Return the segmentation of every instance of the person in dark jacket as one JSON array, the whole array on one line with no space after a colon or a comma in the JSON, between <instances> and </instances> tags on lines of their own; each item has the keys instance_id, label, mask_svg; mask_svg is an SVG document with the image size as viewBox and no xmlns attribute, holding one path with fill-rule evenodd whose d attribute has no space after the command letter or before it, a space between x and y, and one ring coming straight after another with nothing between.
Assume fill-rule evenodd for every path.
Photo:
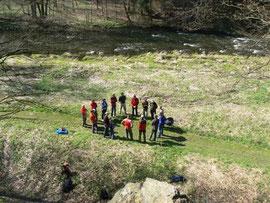
<instances>
[{"instance_id":1,"label":"person in dark jacket","mask_svg":"<svg viewBox=\"0 0 270 203\"><path fill-rule=\"evenodd\" d=\"M117 97L116 99L115 95L114 93L110 99L111 105L111 116L116 116L116 107Z\"/></svg>"},{"instance_id":2,"label":"person in dark jacket","mask_svg":"<svg viewBox=\"0 0 270 203\"><path fill-rule=\"evenodd\" d=\"M139 140L141 143L141 135L143 134L144 139L144 143L146 143L146 120L145 120L143 115L141 115L141 119L140 119L138 124L140 125L138 125L139 129Z\"/></svg>"},{"instance_id":3,"label":"person in dark jacket","mask_svg":"<svg viewBox=\"0 0 270 203\"><path fill-rule=\"evenodd\" d=\"M111 117L109 119L109 123L110 135L111 139L114 139L114 130L115 126Z\"/></svg>"},{"instance_id":4,"label":"person in dark jacket","mask_svg":"<svg viewBox=\"0 0 270 203\"><path fill-rule=\"evenodd\" d=\"M106 112L103 120L104 126L104 131L103 136L105 137L109 135L109 121L108 112Z\"/></svg>"},{"instance_id":5,"label":"person in dark jacket","mask_svg":"<svg viewBox=\"0 0 270 203\"><path fill-rule=\"evenodd\" d=\"M146 118L148 115L148 103L147 99L144 99L144 102L142 103L143 111L143 116Z\"/></svg>"},{"instance_id":6,"label":"person in dark jacket","mask_svg":"<svg viewBox=\"0 0 270 203\"><path fill-rule=\"evenodd\" d=\"M155 101L153 99L150 104L150 108L151 118L154 119L154 115L156 114L156 110L158 107Z\"/></svg>"},{"instance_id":7,"label":"person in dark jacket","mask_svg":"<svg viewBox=\"0 0 270 203\"><path fill-rule=\"evenodd\" d=\"M158 127L159 133L158 134L158 138L162 137L160 136L163 135L164 127L165 124L167 119L166 118L163 114L160 114L159 118L157 119L159 120Z\"/></svg>"},{"instance_id":8,"label":"person in dark jacket","mask_svg":"<svg viewBox=\"0 0 270 203\"><path fill-rule=\"evenodd\" d=\"M104 117L106 112L107 112L108 105L106 101L106 99L103 99L101 103L102 119L102 121Z\"/></svg>"},{"instance_id":9,"label":"person in dark jacket","mask_svg":"<svg viewBox=\"0 0 270 203\"><path fill-rule=\"evenodd\" d=\"M156 114L155 117L152 121L152 128L151 133L149 139L151 141L153 134L154 136L154 141L156 141L156 138L158 127L159 122L158 117Z\"/></svg>"},{"instance_id":10,"label":"person in dark jacket","mask_svg":"<svg viewBox=\"0 0 270 203\"><path fill-rule=\"evenodd\" d=\"M119 100L120 104L119 102L120 108L119 106L120 111L119 109L120 112L119 112L121 116L122 110L123 108L126 116L126 97L122 91L120 98L119 96Z\"/></svg>"}]
</instances>

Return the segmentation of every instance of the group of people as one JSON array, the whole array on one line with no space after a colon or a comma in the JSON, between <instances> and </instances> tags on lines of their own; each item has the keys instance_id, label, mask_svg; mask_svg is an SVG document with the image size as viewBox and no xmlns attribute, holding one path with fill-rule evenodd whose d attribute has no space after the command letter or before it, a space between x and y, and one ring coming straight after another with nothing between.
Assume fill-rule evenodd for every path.
<instances>
[{"instance_id":1,"label":"group of people","mask_svg":"<svg viewBox=\"0 0 270 203\"><path fill-rule=\"evenodd\" d=\"M120 98L117 99L114 93L110 99L111 109L111 116L109 116L108 109L108 104L105 98L101 102L101 110L102 114L101 116L104 126L104 130L103 135L104 137L109 136L114 140L114 131L115 125L114 125L112 117L116 116L116 103L119 102L119 112L120 116L123 112L127 117L120 123L125 126L125 130L126 138L133 140L133 134L132 130L133 126L133 123L131 119L135 116L138 117L138 107L140 102L138 98L134 95L131 100L132 115L127 114L126 101L126 97L122 91ZM153 100L149 103L147 99L143 99L142 106L143 112L140 119L138 124L139 136L139 140L140 142L143 135L143 141L146 142L146 128L147 124L146 117L148 117L148 109L150 105L151 118L153 119L151 124L152 128L149 138L149 140L154 140L155 142L157 137L161 137L163 135L163 131L166 120L162 106L160 106L159 115L158 117L157 112L158 107L157 103ZM98 106L95 100L92 100L90 104L90 120L92 127L92 133L98 133L98 115L97 110ZM82 119L83 121L83 126L87 126L87 114L88 110L86 108L84 103L81 108ZM156 135L159 131L158 136Z\"/></svg>"}]
</instances>

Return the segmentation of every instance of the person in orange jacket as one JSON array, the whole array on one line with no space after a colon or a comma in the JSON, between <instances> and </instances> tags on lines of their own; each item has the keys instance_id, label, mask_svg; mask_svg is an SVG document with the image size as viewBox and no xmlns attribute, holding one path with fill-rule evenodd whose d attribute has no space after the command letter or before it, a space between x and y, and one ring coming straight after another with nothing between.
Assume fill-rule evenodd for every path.
<instances>
[{"instance_id":1,"label":"person in orange jacket","mask_svg":"<svg viewBox=\"0 0 270 203\"><path fill-rule=\"evenodd\" d=\"M98 134L98 130L97 123L98 121L96 111L94 108L91 112L90 116L90 120L92 125L92 133L94 133Z\"/></svg>"},{"instance_id":2,"label":"person in orange jacket","mask_svg":"<svg viewBox=\"0 0 270 203\"><path fill-rule=\"evenodd\" d=\"M86 123L87 117L87 111L89 110L86 109L84 103L81 108L81 112L83 123L82 125L83 127L87 125Z\"/></svg>"},{"instance_id":3,"label":"person in orange jacket","mask_svg":"<svg viewBox=\"0 0 270 203\"><path fill-rule=\"evenodd\" d=\"M138 116L138 108L139 100L136 96L135 94L131 100L132 112L132 118L134 115L134 110L136 112L136 116Z\"/></svg>"},{"instance_id":4,"label":"person in orange jacket","mask_svg":"<svg viewBox=\"0 0 270 203\"><path fill-rule=\"evenodd\" d=\"M97 109L97 104L94 99L93 101L92 99L91 105L90 103L91 110L96 109Z\"/></svg>"},{"instance_id":5,"label":"person in orange jacket","mask_svg":"<svg viewBox=\"0 0 270 203\"><path fill-rule=\"evenodd\" d=\"M131 118L130 120L130 115L128 115L126 119L124 119L121 123L125 126L125 130L126 138L129 139L129 134L132 141L133 139L133 134L132 130L133 124Z\"/></svg>"},{"instance_id":6,"label":"person in orange jacket","mask_svg":"<svg viewBox=\"0 0 270 203\"><path fill-rule=\"evenodd\" d=\"M141 115L141 118L138 123L139 133L139 140L141 143L141 136L143 133L144 143L146 143L146 120L145 120L143 115Z\"/></svg>"}]
</instances>

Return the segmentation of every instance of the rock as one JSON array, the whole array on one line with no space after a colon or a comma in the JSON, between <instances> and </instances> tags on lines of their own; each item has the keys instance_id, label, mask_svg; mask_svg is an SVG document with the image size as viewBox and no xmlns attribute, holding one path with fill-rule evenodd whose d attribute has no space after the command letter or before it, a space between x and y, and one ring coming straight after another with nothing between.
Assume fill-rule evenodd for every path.
<instances>
[{"instance_id":1,"label":"rock","mask_svg":"<svg viewBox=\"0 0 270 203\"><path fill-rule=\"evenodd\" d=\"M90 56L95 54L95 51L89 51L85 53L86 56Z\"/></svg>"},{"instance_id":2,"label":"rock","mask_svg":"<svg viewBox=\"0 0 270 203\"><path fill-rule=\"evenodd\" d=\"M73 55L69 52L66 52L62 54L62 57L67 58L73 57L71 56Z\"/></svg>"},{"instance_id":3,"label":"rock","mask_svg":"<svg viewBox=\"0 0 270 203\"><path fill-rule=\"evenodd\" d=\"M148 178L147 177L144 183L129 183L122 189L117 192L113 198L109 203L170 203L181 202L180 198L180 194L178 190L172 185L165 182L163 182L156 180Z\"/></svg>"}]
</instances>

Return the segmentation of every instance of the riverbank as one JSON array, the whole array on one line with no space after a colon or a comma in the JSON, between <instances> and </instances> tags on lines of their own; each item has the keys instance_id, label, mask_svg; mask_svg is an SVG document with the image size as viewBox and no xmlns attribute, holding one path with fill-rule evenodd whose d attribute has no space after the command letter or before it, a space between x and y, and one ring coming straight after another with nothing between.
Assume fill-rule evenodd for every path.
<instances>
[{"instance_id":1,"label":"riverbank","mask_svg":"<svg viewBox=\"0 0 270 203\"><path fill-rule=\"evenodd\" d=\"M126 183L141 181L148 177L167 181L175 173L183 174L187 179L187 183L177 185L194 202L211 201L218 202L222 201L231 202L237 201L254 202L267 200L269 196L270 158L269 119L270 111L269 84L270 70L269 66L264 66L268 61L267 57L247 57L224 55L213 55L181 54L177 51L167 52L146 53L129 57L121 55L107 56L89 53L84 57L74 54L66 53L61 56L34 54L30 56L13 56L7 60L7 64L14 69L25 85L30 85L39 96L33 98L45 105L30 105L23 111L1 122L0 129L2 135L0 143L2 163L6 163L0 172L8 171L5 182L0 191L9 188L8 194L18 194L50 201L66 200L73 201L97 201L100 187L105 185L112 194ZM83 102L88 106L91 99L99 101L103 98L109 99L112 92L119 96L120 92L125 92L129 100L134 93L140 98L155 99L165 110L165 115L175 117L175 126L166 128L164 137L155 142L149 141L145 144L125 140L123 127L119 123L125 117L119 116L114 119L116 126L116 140L104 139L101 134L97 135L91 134L91 129L81 127L80 107ZM60 174L61 162L68 161L77 174L74 178L77 187L69 194L61 195L61 183L63 178ZM66 136L54 135L54 129L65 126L71 133ZM138 140L137 119L134 128L135 140ZM148 120L147 135L150 131L150 119Z\"/></svg>"}]
</instances>

